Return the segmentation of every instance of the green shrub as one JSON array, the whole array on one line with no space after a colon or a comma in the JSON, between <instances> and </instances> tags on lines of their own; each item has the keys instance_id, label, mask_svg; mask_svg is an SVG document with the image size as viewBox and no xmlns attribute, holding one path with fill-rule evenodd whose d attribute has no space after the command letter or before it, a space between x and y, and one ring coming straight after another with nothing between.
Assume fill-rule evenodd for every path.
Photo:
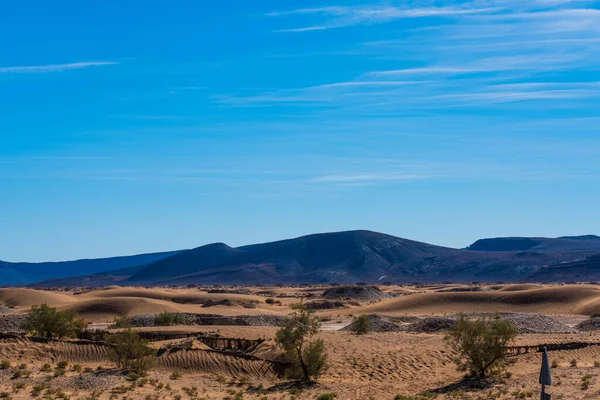
<instances>
[{"instance_id":1,"label":"green shrub","mask_svg":"<svg viewBox=\"0 0 600 400\"><path fill-rule=\"evenodd\" d=\"M115 319L110 327L112 329L120 329L129 328L131 327L131 323L128 317L117 317Z\"/></svg>"},{"instance_id":2,"label":"green shrub","mask_svg":"<svg viewBox=\"0 0 600 400\"><path fill-rule=\"evenodd\" d=\"M156 359L156 351L149 346L147 341L140 338L138 332L129 328L124 331L107 336L106 343L111 346L109 357L115 364L118 368L128 372L132 372L139 375L143 375L154 366Z\"/></svg>"},{"instance_id":3,"label":"green shrub","mask_svg":"<svg viewBox=\"0 0 600 400\"><path fill-rule=\"evenodd\" d=\"M164 326L181 325L185 325L185 319L182 314L166 312L159 313L155 317L154 324L157 326Z\"/></svg>"},{"instance_id":4,"label":"green shrub","mask_svg":"<svg viewBox=\"0 0 600 400\"><path fill-rule=\"evenodd\" d=\"M337 398L337 394L332 392L333 393L326 393L318 395L317 394L316 400L332 400L336 398Z\"/></svg>"},{"instance_id":5,"label":"green shrub","mask_svg":"<svg viewBox=\"0 0 600 400\"><path fill-rule=\"evenodd\" d=\"M2 360L0 363L0 370L5 370L10 368L11 366L11 365L10 361L6 360Z\"/></svg>"},{"instance_id":6,"label":"green shrub","mask_svg":"<svg viewBox=\"0 0 600 400\"><path fill-rule=\"evenodd\" d=\"M371 331L371 322L368 316L366 315L360 315L362 316L354 317L352 327L353 332L358 335L362 335L367 333Z\"/></svg>"},{"instance_id":7,"label":"green shrub","mask_svg":"<svg viewBox=\"0 0 600 400\"><path fill-rule=\"evenodd\" d=\"M485 379L490 373L501 371L505 364L505 356L508 345L513 342L518 333L512 324L506 321L498 320L491 321L477 320L469 320L462 316L446 336L446 340L459 355L455 360L460 370L469 371L471 375L479 379Z\"/></svg>"},{"instance_id":8,"label":"green shrub","mask_svg":"<svg viewBox=\"0 0 600 400\"><path fill-rule=\"evenodd\" d=\"M39 306L33 306L31 310L22 324L22 328L33 335L49 338L56 338L75 337L84 329L84 324L82 320L76 318L76 313L69 311L58 311L54 308L52 308L45 304Z\"/></svg>"},{"instance_id":9,"label":"green shrub","mask_svg":"<svg viewBox=\"0 0 600 400\"><path fill-rule=\"evenodd\" d=\"M289 378L302 378L307 381L314 378L318 378L324 369L327 358L323 341L321 339L311 342L307 342L311 337L318 333L320 326L320 322L318 317L314 315L312 311L308 309L301 304L293 305L295 312L284 320L282 327L276 332L276 342L283 350L288 360L293 366L287 372Z\"/></svg>"}]
</instances>

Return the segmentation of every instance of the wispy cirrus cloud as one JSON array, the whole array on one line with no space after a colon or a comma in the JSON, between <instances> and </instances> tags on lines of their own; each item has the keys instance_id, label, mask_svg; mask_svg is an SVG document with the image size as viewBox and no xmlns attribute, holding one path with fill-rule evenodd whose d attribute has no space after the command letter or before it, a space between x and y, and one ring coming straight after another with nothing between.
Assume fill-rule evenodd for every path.
<instances>
[{"instance_id":1,"label":"wispy cirrus cloud","mask_svg":"<svg viewBox=\"0 0 600 400\"><path fill-rule=\"evenodd\" d=\"M268 106L321 107L356 112L366 115L396 115L435 109L508 107L515 103L546 107L591 109L600 97L600 90L593 73L600 71L600 3L593 0L534 0L527 2L516 0L461 0L423 1L400 0L392 2L296 9L269 13L268 17L281 18L298 26L282 30L296 32L378 24L406 18L421 18L409 24L398 21L387 38L377 35L379 40L360 43L350 49L332 54L359 58L365 66L370 60L377 68L365 71L349 81L327 83L301 88L272 89L245 94L230 94L212 97L219 103L237 107Z\"/></svg>"},{"instance_id":2,"label":"wispy cirrus cloud","mask_svg":"<svg viewBox=\"0 0 600 400\"><path fill-rule=\"evenodd\" d=\"M359 25L371 25L384 23L399 19L434 17L445 17L465 15L489 12L496 9L492 7L479 8L466 6L431 7L390 6L374 4L367 4L354 6L341 6L299 9L266 13L270 17L297 16L315 16L321 19L318 23L301 27L280 29L279 32L302 32L324 30Z\"/></svg>"},{"instance_id":3,"label":"wispy cirrus cloud","mask_svg":"<svg viewBox=\"0 0 600 400\"><path fill-rule=\"evenodd\" d=\"M100 62L81 62L61 64L36 65L32 66L8 66L0 67L0 73L47 73L81 69L98 66L116 65L120 62L108 61L104 61Z\"/></svg>"}]
</instances>

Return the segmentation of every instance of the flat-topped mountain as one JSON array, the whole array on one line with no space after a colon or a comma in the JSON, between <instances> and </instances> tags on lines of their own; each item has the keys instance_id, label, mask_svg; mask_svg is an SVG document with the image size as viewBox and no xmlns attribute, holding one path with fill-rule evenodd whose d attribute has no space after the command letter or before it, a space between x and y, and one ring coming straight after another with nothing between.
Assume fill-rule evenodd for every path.
<instances>
[{"instance_id":1,"label":"flat-topped mountain","mask_svg":"<svg viewBox=\"0 0 600 400\"><path fill-rule=\"evenodd\" d=\"M556 238L535 238L519 237L499 238L481 239L471 245L466 249L474 251L544 251L585 250L596 249L600 250L600 237L593 235L587 235L583 236L568 236Z\"/></svg>"}]
</instances>

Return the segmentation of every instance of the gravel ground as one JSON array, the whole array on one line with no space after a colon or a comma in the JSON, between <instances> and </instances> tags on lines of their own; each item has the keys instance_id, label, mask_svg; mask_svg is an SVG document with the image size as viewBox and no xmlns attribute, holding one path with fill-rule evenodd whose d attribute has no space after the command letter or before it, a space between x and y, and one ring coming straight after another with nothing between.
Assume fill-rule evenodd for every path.
<instances>
[{"instance_id":1,"label":"gravel ground","mask_svg":"<svg viewBox=\"0 0 600 400\"><path fill-rule=\"evenodd\" d=\"M474 313L472 314L466 314L465 317L476 319L494 319L497 315L500 320L505 320L510 322L516 327L518 334L531 333L540 333L544 334L559 333L576 333L580 330L578 326L574 329L551 318L540 314L524 313L502 313L498 314L486 313ZM371 322L371 331L376 332L388 332L403 331L419 333L430 333L443 331L451 329L454 325L456 320L460 317L459 315L428 317L418 321L402 320L398 318L388 317L377 315L368 315ZM353 323L342 329L345 331L352 331L355 323ZM594 322L599 330L600 328L600 317Z\"/></svg>"},{"instance_id":2,"label":"gravel ground","mask_svg":"<svg viewBox=\"0 0 600 400\"><path fill-rule=\"evenodd\" d=\"M249 326L280 326L284 318L285 317L273 315L239 316L230 317L212 314L197 314L185 313L184 316L186 325L226 325ZM143 327L154 326L155 314L145 314L143 315L137 315L130 318L131 326L138 327Z\"/></svg>"},{"instance_id":3,"label":"gravel ground","mask_svg":"<svg viewBox=\"0 0 600 400\"><path fill-rule=\"evenodd\" d=\"M26 316L22 315L10 314L0 314L0 332L13 333L18 333L22 332L20 327Z\"/></svg>"},{"instance_id":4,"label":"gravel ground","mask_svg":"<svg viewBox=\"0 0 600 400\"><path fill-rule=\"evenodd\" d=\"M456 319L451 318L447 317L429 317L408 326L407 331L411 332L430 333L448 330L452 328L456 324Z\"/></svg>"},{"instance_id":5,"label":"gravel ground","mask_svg":"<svg viewBox=\"0 0 600 400\"><path fill-rule=\"evenodd\" d=\"M464 315L471 318L489 318L493 319L498 315L502 320L506 320L512 323L520 334L529 333L541 333L545 334L556 333L577 333L579 329L575 329L552 318L544 315L531 313L500 313L496 314L492 313L473 313ZM454 316L452 317L456 318L459 316Z\"/></svg>"},{"instance_id":6,"label":"gravel ground","mask_svg":"<svg viewBox=\"0 0 600 400\"><path fill-rule=\"evenodd\" d=\"M56 378L51 381L51 386L56 389L72 389L85 391L106 390L118 386L123 379L123 375L113 371L107 371L103 372L84 373L74 376L64 376Z\"/></svg>"},{"instance_id":7,"label":"gravel ground","mask_svg":"<svg viewBox=\"0 0 600 400\"><path fill-rule=\"evenodd\" d=\"M375 314L370 314L368 318L370 322L370 331L375 332L395 332L404 331L408 328L396 319L393 318ZM352 323L345 327L340 330L344 331L354 331L356 323L352 321Z\"/></svg>"},{"instance_id":8,"label":"gravel ground","mask_svg":"<svg viewBox=\"0 0 600 400\"><path fill-rule=\"evenodd\" d=\"M577 324L574 328L580 331L591 331L600 330L600 317L594 317Z\"/></svg>"},{"instance_id":9,"label":"gravel ground","mask_svg":"<svg viewBox=\"0 0 600 400\"><path fill-rule=\"evenodd\" d=\"M0 306L0 314L10 314L14 313L14 310L8 307L1 305Z\"/></svg>"},{"instance_id":10,"label":"gravel ground","mask_svg":"<svg viewBox=\"0 0 600 400\"><path fill-rule=\"evenodd\" d=\"M377 286L340 286L328 289L323 292L322 297L331 300L341 300L346 299L350 300L371 301L379 301L390 297L389 295L383 292Z\"/></svg>"}]
</instances>

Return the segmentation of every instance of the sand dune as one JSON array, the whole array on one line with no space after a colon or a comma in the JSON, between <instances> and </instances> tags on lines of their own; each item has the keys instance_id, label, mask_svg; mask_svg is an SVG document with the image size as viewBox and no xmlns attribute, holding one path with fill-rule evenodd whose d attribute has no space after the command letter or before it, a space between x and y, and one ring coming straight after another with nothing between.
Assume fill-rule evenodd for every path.
<instances>
[{"instance_id":1,"label":"sand dune","mask_svg":"<svg viewBox=\"0 0 600 400\"><path fill-rule=\"evenodd\" d=\"M221 300L250 301L255 301L264 302L264 297L253 295L248 295L232 293L211 293L195 290L168 289L158 288L153 289L137 288L128 288L115 287L115 288L93 291L80 296L83 298L111 298L120 297L155 299L169 301L180 304L202 304L210 300L216 301Z\"/></svg>"},{"instance_id":2,"label":"sand dune","mask_svg":"<svg viewBox=\"0 0 600 400\"><path fill-rule=\"evenodd\" d=\"M6 289L0 289L0 303L14 307L30 307L34 305L46 304L58 306L68 304L74 302L75 300L73 296L69 294L59 293L47 291L19 288L10 288Z\"/></svg>"},{"instance_id":3,"label":"sand dune","mask_svg":"<svg viewBox=\"0 0 600 400\"><path fill-rule=\"evenodd\" d=\"M467 312L491 312L510 311L533 312L552 314L589 314L596 311L600 311L600 290L597 286L572 285L557 287L545 287L541 289L495 291L491 292L464 292L426 293L403 296L360 308L360 313L404 314L419 315Z\"/></svg>"}]
</instances>

